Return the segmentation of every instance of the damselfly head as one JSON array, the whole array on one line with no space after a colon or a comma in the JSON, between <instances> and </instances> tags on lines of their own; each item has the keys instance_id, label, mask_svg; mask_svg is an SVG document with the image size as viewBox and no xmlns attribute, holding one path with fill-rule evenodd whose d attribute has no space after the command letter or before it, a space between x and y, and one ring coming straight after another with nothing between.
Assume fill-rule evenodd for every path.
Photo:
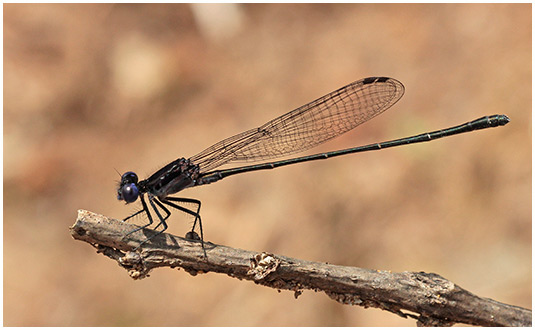
<instances>
[{"instance_id":1,"label":"damselfly head","mask_svg":"<svg viewBox=\"0 0 535 330\"><path fill-rule=\"evenodd\" d=\"M120 184L119 185L117 193L117 200L124 200L127 204L136 201L139 195L139 188L137 187L138 179L137 175L133 172L127 172L122 175Z\"/></svg>"}]
</instances>

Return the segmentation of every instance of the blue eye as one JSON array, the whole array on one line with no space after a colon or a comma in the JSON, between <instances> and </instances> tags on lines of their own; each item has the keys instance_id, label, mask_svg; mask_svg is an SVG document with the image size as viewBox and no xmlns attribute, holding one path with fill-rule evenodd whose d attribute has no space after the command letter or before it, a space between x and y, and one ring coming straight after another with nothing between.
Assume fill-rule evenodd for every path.
<instances>
[{"instance_id":1,"label":"blue eye","mask_svg":"<svg viewBox=\"0 0 535 330\"><path fill-rule=\"evenodd\" d=\"M123 174L121 178L121 183L123 184L132 183L136 183L138 182L138 178L136 174L135 173L130 171Z\"/></svg>"},{"instance_id":2,"label":"blue eye","mask_svg":"<svg viewBox=\"0 0 535 330\"><path fill-rule=\"evenodd\" d=\"M126 203L132 203L138 198L139 194L139 188L137 187L138 179L137 175L133 172L125 172L121 177L121 182L119 186L118 191L117 199L126 201Z\"/></svg>"},{"instance_id":3,"label":"blue eye","mask_svg":"<svg viewBox=\"0 0 535 330\"><path fill-rule=\"evenodd\" d=\"M120 190L120 198L118 198L126 201L126 203L131 203L135 201L138 198L139 194L139 190L135 183L130 183L122 186Z\"/></svg>"}]
</instances>

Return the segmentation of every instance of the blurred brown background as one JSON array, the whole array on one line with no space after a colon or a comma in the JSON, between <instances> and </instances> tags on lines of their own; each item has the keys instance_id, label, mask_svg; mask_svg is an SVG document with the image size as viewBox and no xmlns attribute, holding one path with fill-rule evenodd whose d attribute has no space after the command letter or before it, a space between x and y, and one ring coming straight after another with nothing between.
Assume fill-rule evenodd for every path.
<instances>
[{"instance_id":1,"label":"blurred brown background","mask_svg":"<svg viewBox=\"0 0 535 330\"><path fill-rule=\"evenodd\" d=\"M189 157L222 139L254 127L355 80L370 76L392 76L403 82L407 90L403 99L386 113L353 131L309 152L327 151L407 136L459 124L485 115L506 113L512 121L506 126L416 145L344 157L233 177L214 184L184 191L181 196L201 199L205 239L220 244L317 261L394 271L422 271L438 273L475 294L531 309L531 4L362 5L199 5L177 4L155 5L57 5L5 4L4 9L4 326L412 326L416 323L379 310L340 305L323 294L305 291L296 301L293 292L281 292L213 273L193 277L182 271L159 268L146 280L134 281L111 260L96 254L94 248L70 238L69 229L81 208L122 219L137 208L116 201L117 172L133 171L144 177L179 156ZM168 232L182 236L189 228L191 219L174 212Z\"/></svg>"}]
</instances>

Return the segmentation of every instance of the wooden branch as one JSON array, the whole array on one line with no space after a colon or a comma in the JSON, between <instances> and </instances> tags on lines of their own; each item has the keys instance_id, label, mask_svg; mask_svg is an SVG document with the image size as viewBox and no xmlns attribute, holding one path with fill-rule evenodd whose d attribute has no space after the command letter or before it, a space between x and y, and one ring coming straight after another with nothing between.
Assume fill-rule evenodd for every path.
<instances>
[{"instance_id":1,"label":"wooden branch","mask_svg":"<svg viewBox=\"0 0 535 330\"><path fill-rule=\"evenodd\" d=\"M120 266L126 269L132 278L139 279L146 277L152 269L159 267L180 267L192 275L210 272L223 273L242 280L250 280L258 284L274 288L294 291L296 299L306 289L325 292L332 299L345 304L379 308L392 312L404 318L409 317L416 319L419 326L448 326L458 323L486 326L531 326L532 318L531 310L498 302L491 299L478 297L437 274L420 272L408 272L396 273L306 261L265 253L247 251L206 242L207 258L205 258L199 242L188 240L165 233L156 237L143 245L139 251L132 251L147 237L155 233L154 230L144 229L125 237L125 234L133 230L137 226L79 209L77 222L70 228L73 237L91 244L101 253L117 261Z\"/></svg>"}]
</instances>

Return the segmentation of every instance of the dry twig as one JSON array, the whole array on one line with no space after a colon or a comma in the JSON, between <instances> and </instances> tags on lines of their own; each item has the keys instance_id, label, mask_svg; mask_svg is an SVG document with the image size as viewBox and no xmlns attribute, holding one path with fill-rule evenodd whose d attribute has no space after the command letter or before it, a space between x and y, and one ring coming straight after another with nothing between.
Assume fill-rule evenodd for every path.
<instances>
[{"instance_id":1,"label":"dry twig","mask_svg":"<svg viewBox=\"0 0 535 330\"><path fill-rule=\"evenodd\" d=\"M491 299L478 297L437 274L420 272L408 272L396 273L306 261L276 255L243 250L205 242L208 257L204 258L199 242L190 241L165 233L144 244L139 252L130 251L155 231L146 229L125 237L125 233L137 228L133 225L80 209L77 221L71 228L71 234L76 239L85 241L96 247L97 251L117 261L121 267L125 268L133 279L145 278L154 267L179 267L193 275L209 272L216 272L277 289L294 290L296 299L304 289L324 292L334 300L346 304L380 308L394 313L402 317L410 317L416 319L419 325L437 325L444 326L459 323L486 326L531 326L532 315L531 310L498 302Z\"/></svg>"}]
</instances>

